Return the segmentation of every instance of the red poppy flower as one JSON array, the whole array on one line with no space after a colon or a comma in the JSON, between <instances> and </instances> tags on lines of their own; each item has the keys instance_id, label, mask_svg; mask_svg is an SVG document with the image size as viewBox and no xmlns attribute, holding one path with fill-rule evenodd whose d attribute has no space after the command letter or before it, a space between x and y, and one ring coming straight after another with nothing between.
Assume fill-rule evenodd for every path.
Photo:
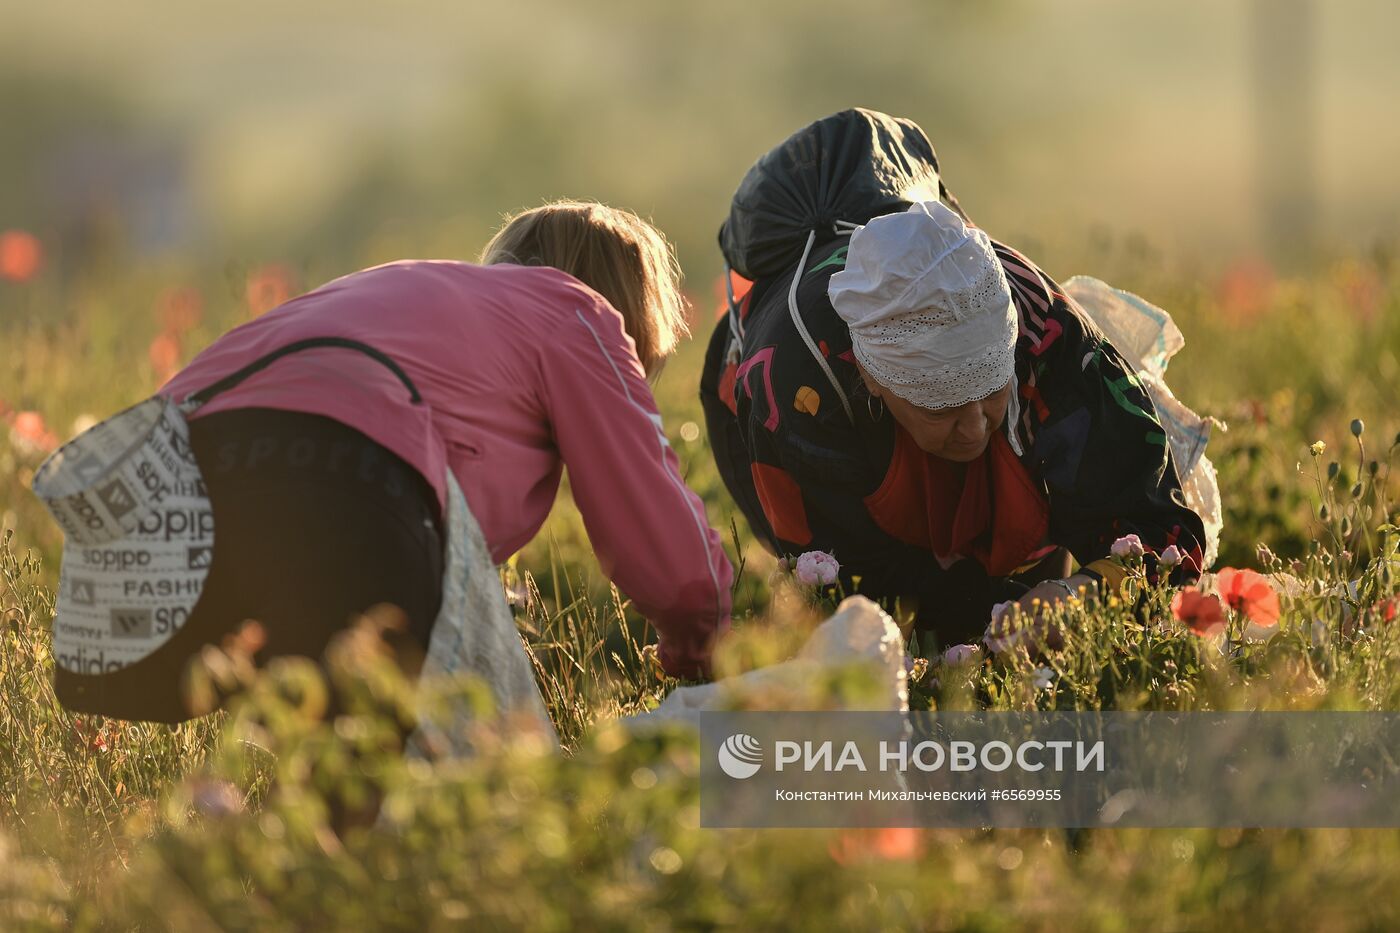
<instances>
[{"instance_id":1,"label":"red poppy flower","mask_svg":"<svg viewBox=\"0 0 1400 933\"><path fill-rule=\"evenodd\" d=\"M268 264L253 271L247 279L246 298L250 317L257 317L288 301L296 290L291 272L286 267L276 264Z\"/></svg>"},{"instance_id":2,"label":"red poppy flower","mask_svg":"<svg viewBox=\"0 0 1400 933\"><path fill-rule=\"evenodd\" d=\"M1227 568L1217 572L1217 584L1221 597L1229 607L1242 614L1261 627L1271 627L1279 623L1280 607L1278 596L1266 577L1254 571Z\"/></svg>"},{"instance_id":3,"label":"red poppy flower","mask_svg":"<svg viewBox=\"0 0 1400 933\"><path fill-rule=\"evenodd\" d=\"M1224 628L1226 622L1223 603L1219 597L1213 594L1206 594L1194 589L1188 589L1178 592L1174 597L1172 603L1173 614L1195 634L1202 637L1212 636Z\"/></svg>"},{"instance_id":4,"label":"red poppy flower","mask_svg":"<svg viewBox=\"0 0 1400 933\"><path fill-rule=\"evenodd\" d=\"M832 841L828 851L834 861L842 865L850 865L859 861L909 861L917 858L923 852L923 839L918 829L894 827L878 829L855 829L844 831Z\"/></svg>"},{"instance_id":5,"label":"red poppy flower","mask_svg":"<svg viewBox=\"0 0 1400 933\"><path fill-rule=\"evenodd\" d=\"M151 344L148 351L150 363L161 385L169 381L179 369L181 354L180 340L177 334L168 331L156 337Z\"/></svg>"},{"instance_id":6,"label":"red poppy flower","mask_svg":"<svg viewBox=\"0 0 1400 933\"><path fill-rule=\"evenodd\" d=\"M59 438L47 427L42 416L36 411L22 411L15 414L11 422L11 442L17 446L28 451L38 453L49 453L60 444Z\"/></svg>"},{"instance_id":7,"label":"red poppy flower","mask_svg":"<svg viewBox=\"0 0 1400 933\"><path fill-rule=\"evenodd\" d=\"M20 230L7 230L0 234L0 278L15 282L26 282L37 273L42 262L42 248L38 239L31 234Z\"/></svg>"},{"instance_id":8,"label":"red poppy flower","mask_svg":"<svg viewBox=\"0 0 1400 933\"><path fill-rule=\"evenodd\" d=\"M13 424L13 430L22 437L32 440L38 440L47 430L42 417L39 413L31 411L24 411L16 414Z\"/></svg>"},{"instance_id":9,"label":"red poppy flower","mask_svg":"<svg viewBox=\"0 0 1400 933\"><path fill-rule=\"evenodd\" d=\"M1219 283L1217 299L1226 316L1236 323L1245 324L1251 322L1270 306L1274 298L1276 280L1272 267L1262 260L1250 258L1238 261L1228 269Z\"/></svg>"}]
</instances>

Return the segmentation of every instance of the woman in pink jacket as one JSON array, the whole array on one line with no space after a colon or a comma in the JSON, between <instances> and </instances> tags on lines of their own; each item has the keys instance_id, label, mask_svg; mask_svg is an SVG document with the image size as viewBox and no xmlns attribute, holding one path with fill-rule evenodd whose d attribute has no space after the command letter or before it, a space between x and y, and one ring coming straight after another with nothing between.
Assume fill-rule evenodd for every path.
<instances>
[{"instance_id":1,"label":"woman in pink jacket","mask_svg":"<svg viewBox=\"0 0 1400 933\"><path fill-rule=\"evenodd\" d=\"M209 490L217 532L212 565L198 602L180 631L150 657L120 672L132 718L174 721L188 717L178 695L180 673L190 657L252 619L260 621L266 641L257 659L286 655L320 656L331 638L358 614L378 603L396 604L408 619L404 637L423 654L438 609L443 577L443 521L447 473L454 475L498 563L534 537L552 507L564 467L602 568L659 629L661 665L674 676L705 677L715 636L728 624L731 567L697 497L683 483L647 381L686 331L675 258L659 232L630 213L591 203L557 203L513 217L487 246L480 265L451 261L401 261L364 270L329 283L221 336L161 391L182 400L270 354L270 361L199 408L190 421L192 446ZM329 337L340 342L277 354L300 341Z\"/></svg>"}]
</instances>

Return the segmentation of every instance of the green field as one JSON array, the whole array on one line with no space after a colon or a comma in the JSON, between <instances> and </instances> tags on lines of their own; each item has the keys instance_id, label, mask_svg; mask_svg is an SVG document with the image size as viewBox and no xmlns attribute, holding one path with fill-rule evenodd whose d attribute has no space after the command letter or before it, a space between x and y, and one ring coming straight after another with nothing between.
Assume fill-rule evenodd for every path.
<instances>
[{"instance_id":1,"label":"green field","mask_svg":"<svg viewBox=\"0 0 1400 933\"><path fill-rule=\"evenodd\" d=\"M405 687L382 675L383 659L350 650L350 711L329 729L303 716L321 692L308 670L286 669L258 687L240 717L199 721L177 730L74 717L53 703L47 640L60 535L26 487L44 451L85 416L104 416L154 390L168 350L150 345L180 319L168 290L177 283L202 295L200 319L179 340L180 359L249 314L266 282L199 277L198 269L135 268L61 280L45 275L3 285L0 397L8 404L0 462L0 505L5 531L0 597L5 622L0 660L0 917L8 928L139 924L171 928L353 926L667 929L733 925L935 929L1285 927L1306 916L1317 929L1390 926L1400 908L1391 890L1400 839L1393 831L873 831L868 834L698 829L695 745L683 737L629 742L608 721L650 707L675 684L658 679L643 647L653 636L599 576L575 511L562 501L545 530L505 572L509 584L530 594L518 614L568 754L562 760L513 745L473 763L408 764L381 751ZM1224 655L1171 620L1166 594L1154 594L1152 616L1169 634L1147 641L1122 607L1094 604L1070 612L1068 645L1051 657L1052 687L1034 688L1035 666L1024 654L951 669L934 665L914 697L939 709L1400 709L1400 644L1385 617L1397 540L1387 525L1400 379L1396 271L1382 259L1348 262L1250 291L1141 275L1132 285L1174 312L1189 340L1171 373L1179 397L1231 424L1212 444L1227 512L1221 565L1297 572L1311 590L1287 601L1277 636ZM732 672L785 658L819 613L795 592L769 593L772 559L756 549L717 480L695 397L698 340L669 365L656 389L672 442L718 528L737 530L743 565L736 597L736 632L721 667ZM388 828L330 833L327 810L383 797ZM832 703L863 688L858 673L813 687L805 702ZM698 330L708 330L713 299L697 299ZM1357 601L1334 595L1340 582L1361 579Z\"/></svg>"},{"instance_id":2,"label":"green field","mask_svg":"<svg viewBox=\"0 0 1400 933\"><path fill-rule=\"evenodd\" d=\"M406 761L392 750L413 694L363 637L348 640L326 679L295 663L253 677L236 656L212 661L211 676L248 687L240 709L173 729L73 716L54 703L48 638L62 537L28 486L45 453L86 426L140 400L221 333L289 296L378 261L474 257L503 214L556 197L597 198L651 217L676 244L695 312L694 333L654 386L670 441L736 564L735 631L717 660L726 675L788 659L833 603L779 581L724 490L709 451L697 395L698 370L718 306L716 232L736 183L756 156L808 121L853 105L915 118L935 142L946 178L974 221L1063 280L1092 274L1171 311L1188 342L1168 373L1176 397L1220 422L1208 451L1218 470L1226 524L1218 564L1298 579L1271 640L1219 647L1174 620L1167 591L1146 594L1148 637L1125 605L1094 601L1066 611L1066 646L1036 661L1022 653L945 666L935 645L918 645L914 703L942 710L1400 710L1399 523L1400 408L1400 125L1393 121L1398 7L1386 0L1278 0L1141 6L1106 0L898 0L675 4L530 0L490 7L423 0L377 5L259 0L220 6L134 0L108 10L74 0L0 0L0 815L0 929L1008 930L1393 929L1400 927L1400 834L1394 830L702 831L694 736L629 737L614 720L653 707L675 687L653 665L653 632L601 575L566 488L544 531L501 571L566 753L554 756L514 733L481 737L487 752L473 761ZM757 703L824 707L855 703L874 685L856 668ZM1304 55L1277 55L1283 8L1301 16ZM478 697L471 685L433 685L434 698ZM328 725L317 715L331 690L345 712ZM1277 219L1294 202L1312 206L1296 227Z\"/></svg>"}]
</instances>

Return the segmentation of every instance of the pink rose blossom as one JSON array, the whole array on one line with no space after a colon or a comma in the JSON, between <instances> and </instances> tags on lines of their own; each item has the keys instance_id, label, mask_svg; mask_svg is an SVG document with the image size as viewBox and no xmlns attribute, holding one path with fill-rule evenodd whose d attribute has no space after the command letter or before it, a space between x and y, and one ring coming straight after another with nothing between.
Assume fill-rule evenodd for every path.
<instances>
[{"instance_id":1,"label":"pink rose blossom","mask_svg":"<svg viewBox=\"0 0 1400 933\"><path fill-rule=\"evenodd\" d=\"M1170 569L1175 567L1181 563L1184 557L1179 548L1175 545L1170 545L1161 552L1158 558L1159 565L1165 569Z\"/></svg>"},{"instance_id":2,"label":"pink rose blossom","mask_svg":"<svg viewBox=\"0 0 1400 933\"><path fill-rule=\"evenodd\" d=\"M1112 556L1121 560L1139 559L1145 554L1145 548L1137 534L1129 534L1118 539L1111 545L1111 552Z\"/></svg>"},{"instance_id":3,"label":"pink rose blossom","mask_svg":"<svg viewBox=\"0 0 1400 933\"><path fill-rule=\"evenodd\" d=\"M798 582L810 586L821 586L834 584L838 577L840 565L832 555L819 551L808 551L797 557L794 567L794 575Z\"/></svg>"}]
</instances>

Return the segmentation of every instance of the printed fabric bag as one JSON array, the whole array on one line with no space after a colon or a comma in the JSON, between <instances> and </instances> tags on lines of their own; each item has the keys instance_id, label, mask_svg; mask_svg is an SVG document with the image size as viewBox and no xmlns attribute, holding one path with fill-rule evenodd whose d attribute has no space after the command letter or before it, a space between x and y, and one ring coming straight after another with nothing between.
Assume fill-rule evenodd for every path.
<instances>
[{"instance_id":1,"label":"printed fabric bag","mask_svg":"<svg viewBox=\"0 0 1400 933\"><path fill-rule=\"evenodd\" d=\"M55 451L37 470L32 486L65 534L53 636L56 693L65 706L80 711L122 717L120 696L106 696L106 678L153 654L179 630L198 600L211 566L216 533L212 506L191 448L187 416L206 402L288 354L315 347L342 347L366 353L393 370L429 425L429 409L404 371L379 350L348 338L322 337L300 340L271 353L180 402L156 395L98 424Z\"/></svg>"},{"instance_id":2,"label":"printed fabric bag","mask_svg":"<svg viewBox=\"0 0 1400 933\"><path fill-rule=\"evenodd\" d=\"M1091 318L1134 370L1136 376L1143 385L1168 436L1186 504L1201 517L1206 536L1203 570L1209 568L1216 559L1223 522L1216 470L1204 453L1213 427L1210 419L1202 418L1175 397L1164 379L1169 360L1184 346L1185 339L1168 312L1131 293L1116 288L1089 276L1075 276L1063 283L1066 294Z\"/></svg>"}]
</instances>

